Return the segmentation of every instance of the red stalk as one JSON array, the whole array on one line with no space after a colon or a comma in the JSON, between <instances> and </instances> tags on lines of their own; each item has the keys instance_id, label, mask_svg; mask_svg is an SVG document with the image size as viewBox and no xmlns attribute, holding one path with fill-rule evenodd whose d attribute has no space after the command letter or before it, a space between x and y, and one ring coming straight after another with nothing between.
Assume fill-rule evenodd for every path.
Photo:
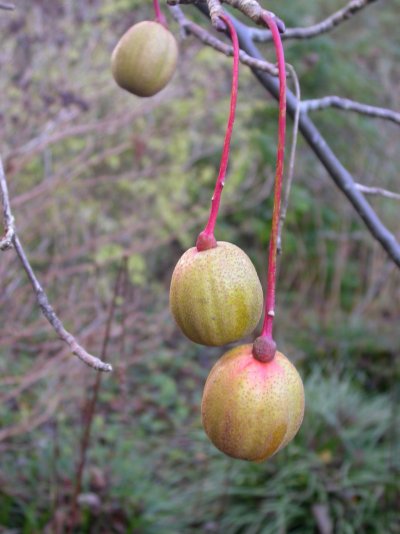
<instances>
[{"instance_id":1,"label":"red stalk","mask_svg":"<svg viewBox=\"0 0 400 534\"><path fill-rule=\"evenodd\" d=\"M208 249L216 246L216 241L214 235L215 226L219 210L222 191L224 186L225 178L228 164L230 144L235 116L238 88L239 54L239 46L237 34L234 25L228 16L224 14L219 16L225 23L229 30L233 47L233 67L231 93L230 112L225 137L221 159L220 167L212 199L210 214L206 227L200 234L197 240L196 246L199 251Z\"/></svg>"},{"instance_id":2,"label":"red stalk","mask_svg":"<svg viewBox=\"0 0 400 534\"><path fill-rule=\"evenodd\" d=\"M155 21L165 26L166 27L167 26L167 22L165 17L161 11L160 7L159 0L153 0L154 11L155 13Z\"/></svg>"},{"instance_id":3,"label":"red stalk","mask_svg":"<svg viewBox=\"0 0 400 534\"><path fill-rule=\"evenodd\" d=\"M274 18L267 14L263 14L263 19L268 26L272 34L277 57L280 87L279 92L279 108L278 139L277 158L275 182L274 199L271 234L269 248L267 283L267 291L265 301L265 314L261 337L266 337L272 340L272 334L275 311L276 275L277 251L277 245L281 200L282 178L283 174L285 143L286 117L286 73L284 53L279 31Z\"/></svg>"}]
</instances>

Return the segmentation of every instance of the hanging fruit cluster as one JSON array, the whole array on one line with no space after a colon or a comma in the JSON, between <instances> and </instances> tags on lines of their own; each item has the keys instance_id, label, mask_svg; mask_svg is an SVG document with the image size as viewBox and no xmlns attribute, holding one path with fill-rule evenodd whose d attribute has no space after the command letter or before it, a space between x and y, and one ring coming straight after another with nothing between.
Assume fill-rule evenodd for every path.
<instances>
[{"instance_id":1,"label":"hanging fruit cluster","mask_svg":"<svg viewBox=\"0 0 400 534\"><path fill-rule=\"evenodd\" d=\"M286 69L280 31L274 18L268 11L261 16L272 33L277 55L280 87L278 144L273 216L269 250L267 284L262 332L252 344L241 345L225 353L212 369L205 384L201 408L203 426L212 443L223 452L231 457L258 462L266 460L288 444L299 430L304 415L304 391L301 378L292 363L277 350L272 334L275 311L275 297L277 242L284 155L286 118ZM230 243L216 241L214 234L228 163L230 143L235 115L238 86L239 46L235 28L230 18L223 12L220 17L231 35L234 53L230 112L219 170L207 225L197 238L196 246L185 252L178 262L172 276L170 292L170 309L180 329L193 342L209 346L221 346L238 340L252 333L260 320L263 307L263 292L257 273L249 257L238 247ZM177 59L177 47L174 37L165 27L157 0L155 0L156 22L146 21L133 26L119 41L112 56L112 70L117 83L125 89L139 96L150 96L161 90L173 76Z\"/></svg>"}]
</instances>

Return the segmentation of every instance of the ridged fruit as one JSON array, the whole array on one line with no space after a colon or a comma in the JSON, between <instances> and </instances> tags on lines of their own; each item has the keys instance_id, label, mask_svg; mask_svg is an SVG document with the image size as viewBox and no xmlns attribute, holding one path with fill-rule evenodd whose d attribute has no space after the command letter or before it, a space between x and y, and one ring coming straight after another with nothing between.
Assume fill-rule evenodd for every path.
<instances>
[{"instance_id":1,"label":"ridged fruit","mask_svg":"<svg viewBox=\"0 0 400 534\"><path fill-rule=\"evenodd\" d=\"M166 86L175 72L178 55L178 48L174 35L160 23L152 21L143 21L131 27L120 39L113 52L111 62L113 75L118 85L124 89L138 96L145 97L153 96Z\"/></svg>"},{"instance_id":2,"label":"ridged fruit","mask_svg":"<svg viewBox=\"0 0 400 534\"><path fill-rule=\"evenodd\" d=\"M239 339L249 334L255 329L262 313L263 299L262 287L255 269L250 259L239 247L227 242L217 242L217 246L208 250L198 251L196 247L189 249L180 259L173 272L170 291L170 308L177 323L185 335L194 342L210 346L220 346Z\"/></svg>"},{"instance_id":3,"label":"ridged fruit","mask_svg":"<svg viewBox=\"0 0 400 534\"><path fill-rule=\"evenodd\" d=\"M261 462L275 454L291 441L300 428L304 413L304 390L302 380L293 364L278 351L272 361L264 364L253 357L251 344L237 347L227 352L213 367L207 379L204 390L201 410L204 429L213 444L228 456L249 461Z\"/></svg>"}]
</instances>

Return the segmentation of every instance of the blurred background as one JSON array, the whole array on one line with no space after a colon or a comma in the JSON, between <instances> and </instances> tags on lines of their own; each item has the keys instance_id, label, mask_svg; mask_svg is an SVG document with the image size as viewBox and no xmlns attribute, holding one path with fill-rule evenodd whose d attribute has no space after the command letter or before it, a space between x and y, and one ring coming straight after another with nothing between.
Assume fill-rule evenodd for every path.
<instances>
[{"instance_id":1,"label":"blurred background","mask_svg":"<svg viewBox=\"0 0 400 534\"><path fill-rule=\"evenodd\" d=\"M0 252L0 533L10 533L261 533L400 533L400 482L399 349L400 275L300 137L280 266L276 335L279 348L295 363L306 385L306 413L302 429L291 444L268 462L258 465L228 459L212 447L201 428L199 407L205 378L224 348L212 349L191 344L177 329L168 310L169 281L175 264L204 226L218 168L229 104L232 61L190 37L183 41L170 17L171 29L180 41L180 61L172 83L153 99L139 99L118 89L110 74L110 53L121 35L133 23L153 17L151 2L132 0L20 0L14 12L1 11L0 145L20 239L56 311L87 350L100 355L113 300L115 304L105 357L116 369L99 382L94 372L69 353L41 315L26 276L13 251ZM299 75L303 99L333 94L400 110L400 41L398 25L399 0L382 4L378 2L332 32L311 40L286 43L287 58ZM242 65L236 125L216 238L239 244L253 260L261 279L265 280L277 132L277 104ZM399 129L394 124L334 110L315 112L312 117L340 159L359 182L400 192ZM292 27L314 24L345 4L337 0L272 0L267 4ZM399 237L399 201L373 196L370 201L387 226ZM207 21L191 6L184 13L207 27ZM275 61L271 44L261 46L268 59Z\"/></svg>"}]
</instances>

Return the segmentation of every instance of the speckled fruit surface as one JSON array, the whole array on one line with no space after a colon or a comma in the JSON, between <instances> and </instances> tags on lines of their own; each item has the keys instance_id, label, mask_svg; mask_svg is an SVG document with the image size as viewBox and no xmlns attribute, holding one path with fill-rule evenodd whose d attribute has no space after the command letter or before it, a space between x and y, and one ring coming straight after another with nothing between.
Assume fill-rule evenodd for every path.
<instances>
[{"instance_id":1,"label":"speckled fruit surface","mask_svg":"<svg viewBox=\"0 0 400 534\"><path fill-rule=\"evenodd\" d=\"M177 323L185 335L194 342L210 346L219 346L239 339L251 333L257 325L261 316L263 304L262 288L256 271L250 259L239 247L227 242L217 242L217 247L199 252L196 247L189 249L181 258L176 266L172 276L170 292L170 308Z\"/></svg>"},{"instance_id":2,"label":"speckled fruit surface","mask_svg":"<svg viewBox=\"0 0 400 534\"><path fill-rule=\"evenodd\" d=\"M275 454L290 442L299 430L304 416L304 390L301 378L293 364L280 352L276 352L276 357L269 363L261 363L252 356L252 344L237 347L227 352L213 367L207 379L204 390L201 410L204 429L213 444L224 453L235 458L251 461L261 462Z\"/></svg>"},{"instance_id":3,"label":"speckled fruit surface","mask_svg":"<svg viewBox=\"0 0 400 534\"><path fill-rule=\"evenodd\" d=\"M123 35L113 51L111 62L113 76L120 87L138 96L145 97L153 96L165 87L172 77L175 71L178 55L178 49L176 41L172 33L161 24L153 21L143 21L133 26Z\"/></svg>"}]
</instances>

